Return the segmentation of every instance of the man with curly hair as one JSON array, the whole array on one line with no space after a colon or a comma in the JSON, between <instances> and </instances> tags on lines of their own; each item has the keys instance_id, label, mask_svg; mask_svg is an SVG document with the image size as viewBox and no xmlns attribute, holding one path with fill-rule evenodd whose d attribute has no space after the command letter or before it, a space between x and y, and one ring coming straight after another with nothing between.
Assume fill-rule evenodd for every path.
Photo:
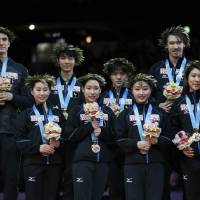
<instances>
[{"instance_id":1,"label":"man with curly hair","mask_svg":"<svg viewBox=\"0 0 200 200\"><path fill-rule=\"evenodd\" d=\"M0 27L0 68L1 72L0 77L0 159L0 179L3 184L4 200L17 200L18 176L18 163L16 147L15 141L15 137L16 131L13 125L14 121L17 117L19 109L22 109L31 104L27 96L27 92L24 82L28 74L27 69L21 64L17 63L8 56L8 50L15 37L14 33L8 29L4 27Z\"/></svg>"},{"instance_id":2,"label":"man with curly hair","mask_svg":"<svg viewBox=\"0 0 200 200\"><path fill-rule=\"evenodd\" d=\"M167 29L162 32L158 41L160 46L164 48L166 55L164 59L154 64L150 69L150 74L153 75L158 82L158 86L157 89L153 95L155 99L157 105L163 109L168 113L170 112L172 105L174 100L170 100L165 97L163 92L164 92L165 85L169 83L176 84L176 86L183 86L183 77L184 73L188 60L185 56L185 50L190 47L190 39L188 34L183 27L179 25L180 26L173 26ZM164 193L163 200L170 200L170 178L177 179L174 175L173 170L177 171L179 168L175 151L172 147L171 147L165 155L167 162L165 166L165 178ZM169 153L170 149L172 151Z\"/></svg>"},{"instance_id":3,"label":"man with curly hair","mask_svg":"<svg viewBox=\"0 0 200 200\"><path fill-rule=\"evenodd\" d=\"M159 84L158 85L157 91L155 92L154 96L159 107L163 108L166 112L170 111L172 105L172 101L168 101L163 94L164 87L167 83L171 83L173 82L177 84L178 85L182 85L182 80L185 68L188 61L186 57L185 56L185 49L186 49L190 47L190 39L188 34L184 29L182 26L172 26L161 33L160 37L158 40L160 46L164 48L166 55L164 59L156 63L150 68L150 72L149 73L155 77Z\"/></svg>"},{"instance_id":4,"label":"man with curly hair","mask_svg":"<svg viewBox=\"0 0 200 200\"><path fill-rule=\"evenodd\" d=\"M53 49L53 56L54 60L59 68L59 73L56 78L56 83L54 88L53 86L49 99L52 104L60 109L67 120L69 110L75 106L80 104L82 100L81 90L76 77L74 73L74 67L81 64L84 60L83 51L78 47L64 43L57 46ZM63 157L65 158L64 165L64 176L63 181L64 179L63 186L63 200L73 200L73 185L71 173L71 166L74 148L72 144L67 143L64 147L64 153Z\"/></svg>"}]
</instances>

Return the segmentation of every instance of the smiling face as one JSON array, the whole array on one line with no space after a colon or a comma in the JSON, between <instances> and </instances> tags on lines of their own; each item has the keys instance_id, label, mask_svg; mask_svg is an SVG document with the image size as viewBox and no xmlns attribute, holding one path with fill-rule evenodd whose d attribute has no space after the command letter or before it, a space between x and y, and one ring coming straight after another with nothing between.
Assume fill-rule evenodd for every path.
<instances>
[{"instance_id":1,"label":"smiling face","mask_svg":"<svg viewBox=\"0 0 200 200\"><path fill-rule=\"evenodd\" d=\"M37 105L43 103L45 103L49 96L50 92L50 90L48 84L45 82L36 82L34 85L33 90L32 88L31 93L33 96Z\"/></svg>"},{"instance_id":2,"label":"smiling face","mask_svg":"<svg viewBox=\"0 0 200 200\"><path fill-rule=\"evenodd\" d=\"M86 103L90 103L95 102L97 101L101 92L101 89L98 81L96 80L91 80L93 79L89 80L85 83L85 84L83 88L83 91Z\"/></svg>"},{"instance_id":3,"label":"smiling face","mask_svg":"<svg viewBox=\"0 0 200 200\"><path fill-rule=\"evenodd\" d=\"M148 103L147 102L151 94L151 90L150 86L147 82L143 81L138 81L134 83L132 87L132 93L137 103L142 104Z\"/></svg>"},{"instance_id":4,"label":"smiling face","mask_svg":"<svg viewBox=\"0 0 200 200\"><path fill-rule=\"evenodd\" d=\"M196 68L195 68L189 73L188 80L189 90L190 92L194 92L200 89L200 70Z\"/></svg>"},{"instance_id":5,"label":"smiling face","mask_svg":"<svg viewBox=\"0 0 200 200\"><path fill-rule=\"evenodd\" d=\"M185 47L185 45L183 41L179 36L173 35L169 35L167 41L167 43L166 48L168 49L169 57L174 58L176 59L181 57L183 56L183 52Z\"/></svg>"},{"instance_id":6,"label":"smiling face","mask_svg":"<svg viewBox=\"0 0 200 200\"><path fill-rule=\"evenodd\" d=\"M73 70L75 66L75 58L66 54L62 54L59 58L58 61L59 67L60 65L61 71L62 71L66 73L73 72Z\"/></svg>"}]
</instances>

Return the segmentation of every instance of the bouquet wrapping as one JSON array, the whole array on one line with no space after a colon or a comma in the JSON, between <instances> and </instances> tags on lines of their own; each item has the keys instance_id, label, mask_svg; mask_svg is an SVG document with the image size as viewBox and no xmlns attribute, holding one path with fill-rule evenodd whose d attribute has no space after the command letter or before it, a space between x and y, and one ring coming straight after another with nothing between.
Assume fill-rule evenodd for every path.
<instances>
[{"instance_id":1,"label":"bouquet wrapping","mask_svg":"<svg viewBox=\"0 0 200 200\"><path fill-rule=\"evenodd\" d=\"M0 91L10 91L12 86L11 81L11 79L2 77L0 75Z\"/></svg>"},{"instance_id":2,"label":"bouquet wrapping","mask_svg":"<svg viewBox=\"0 0 200 200\"><path fill-rule=\"evenodd\" d=\"M148 122L150 123L145 123L143 126L144 131L143 134L145 136L145 140L149 141L152 144L156 144L158 142L158 138L159 138L161 132L161 128L158 127L158 122Z\"/></svg>"},{"instance_id":3,"label":"bouquet wrapping","mask_svg":"<svg viewBox=\"0 0 200 200\"><path fill-rule=\"evenodd\" d=\"M182 130L183 131L179 131L175 136L175 137L172 141L177 147L180 150L182 150L188 147L190 147L190 146L193 142L197 142L200 141L200 133L196 132L195 132L191 135L190 133L186 133L186 132Z\"/></svg>"},{"instance_id":4,"label":"bouquet wrapping","mask_svg":"<svg viewBox=\"0 0 200 200\"><path fill-rule=\"evenodd\" d=\"M173 100L179 98L181 95L183 87L181 86L179 86L175 83L167 83L164 87L163 95L169 100Z\"/></svg>"},{"instance_id":5,"label":"bouquet wrapping","mask_svg":"<svg viewBox=\"0 0 200 200\"><path fill-rule=\"evenodd\" d=\"M49 140L49 139L53 139L58 140L60 139L62 129L61 128L57 123L53 122L47 122L49 123L45 124L44 128L45 130L44 137Z\"/></svg>"}]
</instances>

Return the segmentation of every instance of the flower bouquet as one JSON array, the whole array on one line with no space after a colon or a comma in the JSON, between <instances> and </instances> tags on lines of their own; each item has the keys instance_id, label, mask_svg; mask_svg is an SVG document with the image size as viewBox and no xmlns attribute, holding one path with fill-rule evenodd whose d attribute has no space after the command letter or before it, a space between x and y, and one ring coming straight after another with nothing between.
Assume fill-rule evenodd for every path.
<instances>
[{"instance_id":1,"label":"flower bouquet","mask_svg":"<svg viewBox=\"0 0 200 200\"><path fill-rule=\"evenodd\" d=\"M92 103L88 103L84 104L84 111L86 116L90 118L98 118L98 117L100 113L100 109L98 103L94 102Z\"/></svg>"},{"instance_id":2,"label":"flower bouquet","mask_svg":"<svg viewBox=\"0 0 200 200\"><path fill-rule=\"evenodd\" d=\"M156 144L158 141L158 137L159 137L161 132L161 128L158 127L158 122L151 122L149 123L145 123L143 126L144 130L143 135L145 136L145 140L149 141L150 144Z\"/></svg>"},{"instance_id":3,"label":"flower bouquet","mask_svg":"<svg viewBox=\"0 0 200 200\"><path fill-rule=\"evenodd\" d=\"M116 116L118 116L120 112L120 106L114 102L112 103L110 103L109 106L112 110Z\"/></svg>"},{"instance_id":4,"label":"flower bouquet","mask_svg":"<svg viewBox=\"0 0 200 200\"><path fill-rule=\"evenodd\" d=\"M183 87L181 86L179 86L175 83L167 83L164 87L163 95L169 100L173 100L179 98L181 95Z\"/></svg>"},{"instance_id":5,"label":"flower bouquet","mask_svg":"<svg viewBox=\"0 0 200 200\"><path fill-rule=\"evenodd\" d=\"M198 132L194 132L192 135L188 133L187 133L184 131L179 131L175 136L175 137L172 141L177 147L180 150L182 150L188 147L190 147L190 145L194 142L200 141L200 134Z\"/></svg>"},{"instance_id":6,"label":"flower bouquet","mask_svg":"<svg viewBox=\"0 0 200 200\"><path fill-rule=\"evenodd\" d=\"M84 108L85 114L89 120L93 121L94 120L99 125L97 126L102 126L103 120L103 113L100 108L98 104L99 103L94 102L92 103L88 103L84 104ZM98 143L98 136L95 136L95 132L94 134L93 132L91 136L92 142L91 148L92 152L97 153L99 153L101 148L100 149L100 145Z\"/></svg>"},{"instance_id":7,"label":"flower bouquet","mask_svg":"<svg viewBox=\"0 0 200 200\"><path fill-rule=\"evenodd\" d=\"M11 79L2 77L0 75L0 91L10 91L12 86L11 81Z\"/></svg>"},{"instance_id":8,"label":"flower bouquet","mask_svg":"<svg viewBox=\"0 0 200 200\"><path fill-rule=\"evenodd\" d=\"M53 122L47 122L49 123L45 124L44 128L45 130L44 137L49 140L49 139L53 139L58 140L60 139L62 129L61 128L57 123Z\"/></svg>"}]
</instances>

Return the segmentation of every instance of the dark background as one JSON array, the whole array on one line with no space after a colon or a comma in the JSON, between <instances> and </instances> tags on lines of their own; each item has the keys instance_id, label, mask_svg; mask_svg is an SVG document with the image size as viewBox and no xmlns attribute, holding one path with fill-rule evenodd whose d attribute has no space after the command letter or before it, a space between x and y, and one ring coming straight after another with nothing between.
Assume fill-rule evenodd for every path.
<instances>
[{"instance_id":1,"label":"dark background","mask_svg":"<svg viewBox=\"0 0 200 200\"><path fill-rule=\"evenodd\" d=\"M168 27L180 25L185 26L190 26L191 30L190 36L191 40L191 47L186 53L190 59L200 59L200 29L199 25L200 11L198 4L198 0L194 1L166 0L155 1L149 0L69 0L62 1L58 0L47 1L43 0L28 1L1 0L0 5L0 26L5 26L16 32L17 38L9 50L9 56L28 67L30 73L47 73L55 74L57 70L50 57L52 45L61 40L71 44L77 45L83 49L86 58L84 63L75 69L78 76L88 72L102 73L102 64L111 58L120 57L125 57L134 63L137 67L137 72L147 72L151 65L161 59L163 55L163 51L157 45L157 40L161 32ZM85 39L86 35L92 35L93 39L92 44L86 44ZM35 31L29 31L28 26L32 23L36 25ZM42 44L43 48L38 50L38 44Z\"/></svg>"},{"instance_id":2,"label":"dark background","mask_svg":"<svg viewBox=\"0 0 200 200\"><path fill-rule=\"evenodd\" d=\"M102 64L111 58L118 57L125 57L134 63L137 67L138 71L147 72L150 66L155 62L161 59L163 55L162 49L157 46L157 40L161 32L168 27L180 25L185 26L190 26L191 30L190 36L191 40L191 47L186 53L190 59L200 59L200 42L199 21L200 15L198 1L170 1L126 0L68 0L40 1L37 0L33 1L11 1L1 2L0 13L0 25L8 27L16 33L17 39L12 45L9 51L9 55L17 61L22 63L28 67L31 74L48 72L53 74L56 73L56 68L50 57L52 45L60 41L64 41L70 44L77 45L83 49L86 60L81 66L77 67L75 72L79 75L89 72L102 73ZM92 43L88 44L84 41L87 35L92 35ZM31 32L28 28L28 24L35 24L37 28ZM39 43L43 47L37 47Z\"/></svg>"}]
</instances>

